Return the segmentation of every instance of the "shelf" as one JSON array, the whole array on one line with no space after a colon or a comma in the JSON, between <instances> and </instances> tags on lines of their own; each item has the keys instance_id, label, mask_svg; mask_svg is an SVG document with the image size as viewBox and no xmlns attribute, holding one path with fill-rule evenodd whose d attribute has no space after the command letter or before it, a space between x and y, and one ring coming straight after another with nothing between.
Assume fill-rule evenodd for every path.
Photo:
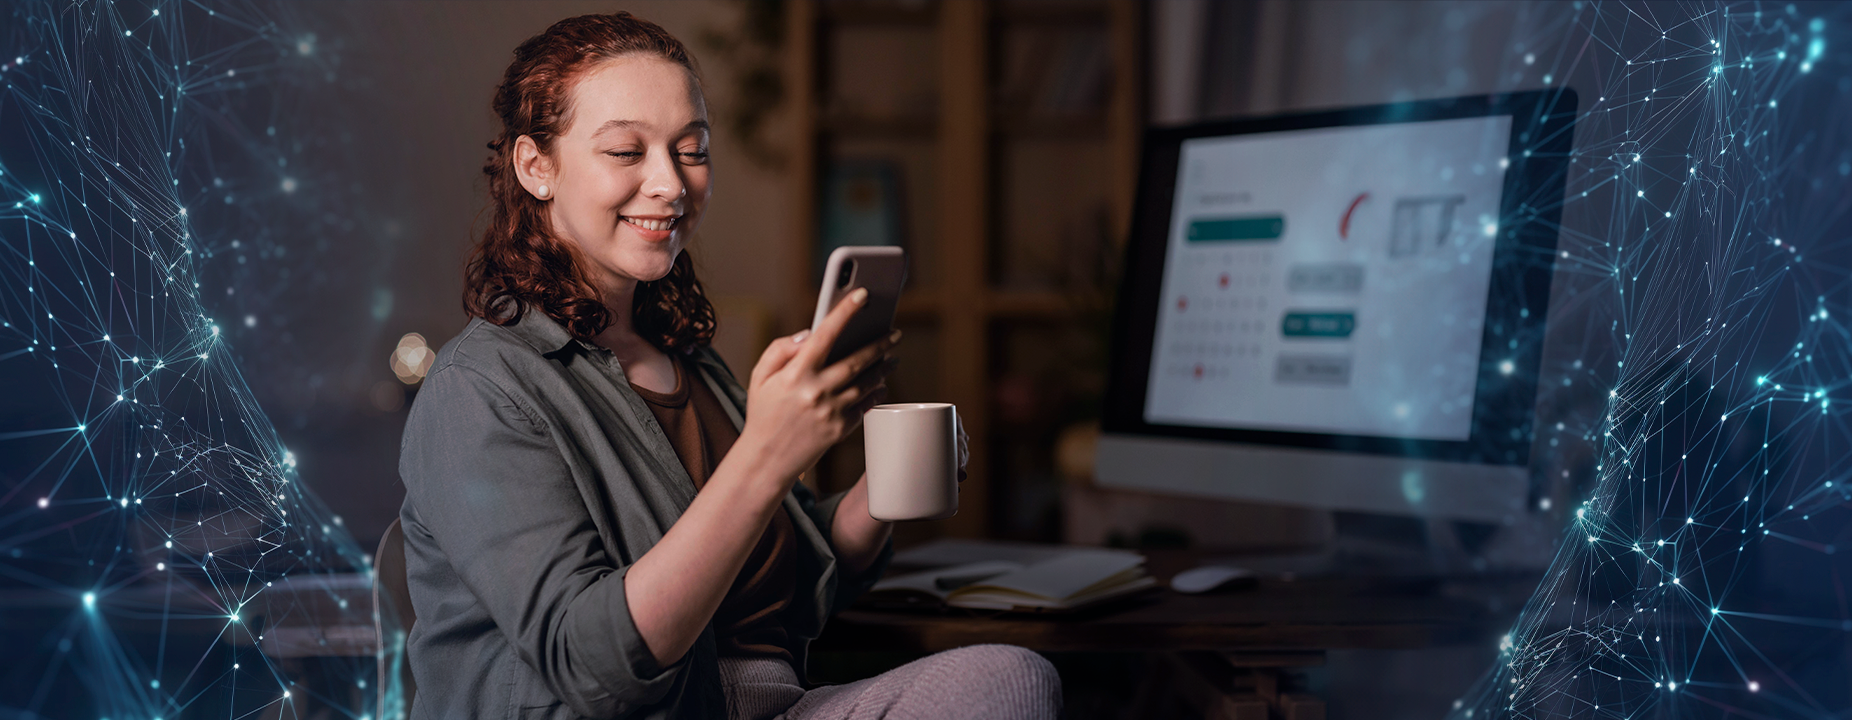
<instances>
[{"instance_id":1,"label":"shelf","mask_svg":"<svg viewBox=\"0 0 1852 720\"><path fill-rule=\"evenodd\" d=\"M1050 140L1083 140L1103 142L1110 142L1109 125L1105 118L1097 116L1069 117L1025 117L1012 113L996 113L992 120L992 130L998 135L1009 139Z\"/></svg>"},{"instance_id":2,"label":"shelf","mask_svg":"<svg viewBox=\"0 0 1852 720\"><path fill-rule=\"evenodd\" d=\"M1111 19L1111 6L1103 0L1008 0L993 4L993 20L999 23L1057 25L1107 25Z\"/></svg>"},{"instance_id":3,"label":"shelf","mask_svg":"<svg viewBox=\"0 0 1852 720\"><path fill-rule=\"evenodd\" d=\"M826 0L817 3L821 21L836 25L893 25L931 27L937 23L937 3L896 0L881 1L869 0Z\"/></svg>"},{"instance_id":4,"label":"shelf","mask_svg":"<svg viewBox=\"0 0 1852 720\"><path fill-rule=\"evenodd\" d=\"M1059 384L1067 381L1035 368L1065 367L1063 379L1098 364L1066 348L1072 338L1097 335L1098 299L1055 289L1083 286L1094 243L1110 247L1127 222L1140 135L1141 28L1144 9L1133 0L788 0L790 99L796 109L793 156L794 234L804 245L805 271L794 278L795 305L807 308L816 293L812 265L826 210L820 200L835 162L892 162L899 165L906 247L914 255L913 286L901 297L895 322L908 333L901 352L909 358L889 381L897 399L957 402L972 435L967 501L954 519L896 528L896 540L1038 533L1047 529L1023 518L1050 516L1031 479L1049 473L1045 433L1025 434L997 426L1021 415L998 383L1031 376ZM824 491L846 489L862 459L852 450L834 450L819 467L816 482Z\"/></svg>"},{"instance_id":5,"label":"shelf","mask_svg":"<svg viewBox=\"0 0 1852 720\"><path fill-rule=\"evenodd\" d=\"M938 293L913 291L903 293L896 310L897 323L928 323L937 321L940 307L940 299Z\"/></svg>"},{"instance_id":6,"label":"shelf","mask_svg":"<svg viewBox=\"0 0 1852 720\"><path fill-rule=\"evenodd\" d=\"M1053 291L1023 291L993 290L973 299L961 299L960 303L977 302L976 310L996 320L1055 320L1071 318L1078 313L1075 300ZM897 311L898 320L905 322L929 322L935 320L947 309L943 293L930 290L908 292L901 298Z\"/></svg>"},{"instance_id":7,"label":"shelf","mask_svg":"<svg viewBox=\"0 0 1852 720\"><path fill-rule=\"evenodd\" d=\"M987 298L989 313L995 319L1019 320L1064 319L1076 315L1075 303L1068 297L1052 291L992 291Z\"/></svg>"},{"instance_id":8,"label":"shelf","mask_svg":"<svg viewBox=\"0 0 1852 720\"><path fill-rule=\"evenodd\" d=\"M922 140L929 140L935 137L937 130L936 118L929 117L877 117L857 116L845 113L826 113L821 117L818 127L819 132L839 137L858 138L888 138Z\"/></svg>"},{"instance_id":9,"label":"shelf","mask_svg":"<svg viewBox=\"0 0 1852 720\"><path fill-rule=\"evenodd\" d=\"M1109 125L1105 118L1097 116L1077 117L1021 117L1014 113L998 113L994 115L991 122L992 132L1009 139L1081 140L1110 142ZM848 113L821 113L817 131L834 136L856 138L887 138L921 140L935 139L939 125L934 117L882 117L860 116Z\"/></svg>"}]
</instances>

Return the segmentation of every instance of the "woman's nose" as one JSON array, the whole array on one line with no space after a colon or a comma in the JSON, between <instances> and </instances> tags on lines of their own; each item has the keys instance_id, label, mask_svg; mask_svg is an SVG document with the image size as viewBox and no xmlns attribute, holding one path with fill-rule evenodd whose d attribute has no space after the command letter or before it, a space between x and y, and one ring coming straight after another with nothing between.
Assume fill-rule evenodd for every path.
<instances>
[{"instance_id":1,"label":"woman's nose","mask_svg":"<svg viewBox=\"0 0 1852 720\"><path fill-rule=\"evenodd\" d=\"M653 158L649 165L642 191L646 196L670 202L679 202L686 193L686 184L681 175L680 168L674 159L672 151L652 154Z\"/></svg>"}]
</instances>

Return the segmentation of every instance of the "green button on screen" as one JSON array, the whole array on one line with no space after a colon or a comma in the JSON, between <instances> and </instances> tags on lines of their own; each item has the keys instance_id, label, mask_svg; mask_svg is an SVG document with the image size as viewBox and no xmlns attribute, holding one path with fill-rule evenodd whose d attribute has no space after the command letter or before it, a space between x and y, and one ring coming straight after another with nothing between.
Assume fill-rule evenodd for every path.
<instances>
[{"instance_id":1,"label":"green button on screen","mask_svg":"<svg viewBox=\"0 0 1852 720\"><path fill-rule=\"evenodd\" d=\"M1279 215L1263 215L1192 220L1187 231L1187 241L1194 242L1261 241L1279 240L1284 231L1284 217Z\"/></svg>"},{"instance_id":2,"label":"green button on screen","mask_svg":"<svg viewBox=\"0 0 1852 720\"><path fill-rule=\"evenodd\" d=\"M1355 329L1355 318L1353 312L1289 312L1284 317L1282 323L1282 334L1288 338L1348 338Z\"/></svg>"}]
</instances>

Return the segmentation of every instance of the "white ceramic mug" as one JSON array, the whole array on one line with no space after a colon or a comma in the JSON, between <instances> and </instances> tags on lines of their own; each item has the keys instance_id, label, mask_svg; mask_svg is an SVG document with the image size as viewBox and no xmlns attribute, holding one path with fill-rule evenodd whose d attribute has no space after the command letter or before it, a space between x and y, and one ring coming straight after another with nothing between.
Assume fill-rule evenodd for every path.
<instances>
[{"instance_id":1,"label":"white ceramic mug","mask_svg":"<svg viewBox=\"0 0 1852 720\"><path fill-rule=\"evenodd\" d=\"M955 407L948 403L881 404L867 412L863 419L866 452L869 514L876 519L886 521L940 519L955 515L958 503L958 457Z\"/></svg>"}]
</instances>

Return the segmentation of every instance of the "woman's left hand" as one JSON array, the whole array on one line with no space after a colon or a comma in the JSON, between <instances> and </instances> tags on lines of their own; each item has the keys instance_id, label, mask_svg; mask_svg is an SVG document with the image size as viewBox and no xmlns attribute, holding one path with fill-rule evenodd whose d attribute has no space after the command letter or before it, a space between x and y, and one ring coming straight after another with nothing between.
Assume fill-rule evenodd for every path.
<instances>
[{"instance_id":1,"label":"woman's left hand","mask_svg":"<svg viewBox=\"0 0 1852 720\"><path fill-rule=\"evenodd\" d=\"M957 469L957 479L961 484L967 477L966 467L970 458L969 445L969 439L964 427L962 419L954 408L954 425L956 437Z\"/></svg>"}]
</instances>

